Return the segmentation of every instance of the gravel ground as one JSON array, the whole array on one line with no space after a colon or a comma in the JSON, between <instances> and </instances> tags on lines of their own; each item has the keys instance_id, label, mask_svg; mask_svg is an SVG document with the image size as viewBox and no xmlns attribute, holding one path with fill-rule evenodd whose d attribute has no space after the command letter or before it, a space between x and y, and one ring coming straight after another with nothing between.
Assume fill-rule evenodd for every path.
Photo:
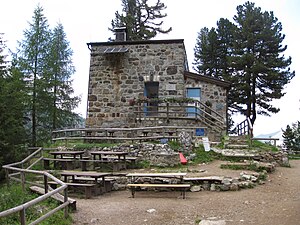
<instances>
[{"instance_id":1,"label":"gravel ground","mask_svg":"<svg viewBox=\"0 0 300 225\"><path fill-rule=\"evenodd\" d=\"M77 199L77 206L78 210L72 214L75 225L99 224L108 225L175 225L198 224L200 220L210 219L211 220L225 220L227 224L238 224L246 225L250 224L261 225L300 225L300 160L292 160L290 168L277 167L275 172L269 175L268 179L265 184L256 187L252 189L238 191L216 192L205 191L199 192L187 192L187 199L182 199L179 192L137 192L135 198L131 198L130 191L116 191L89 199ZM220 162L217 161L207 165L198 165L195 169L202 171L202 176L211 175L236 176L242 171L223 170L219 169ZM193 177L196 174L188 174Z\"/></svg>"}]
</instances>

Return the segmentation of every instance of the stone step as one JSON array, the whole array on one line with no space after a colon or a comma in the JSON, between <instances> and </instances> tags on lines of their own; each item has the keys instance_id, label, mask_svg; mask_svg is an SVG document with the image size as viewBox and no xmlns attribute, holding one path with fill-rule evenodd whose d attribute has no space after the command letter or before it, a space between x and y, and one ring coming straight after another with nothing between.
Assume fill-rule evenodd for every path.
<instances>
[{"instance_id":1,"label":"stone step","mask_svg":"<svg viewBox=\"0 0 300 225\"><path fill-rule=\"evenodd\" d=\"M247 149L250 147L248 145L244 144L230 144L226 145L227 148L232 149Z\"/></svg>"}]
</instances>

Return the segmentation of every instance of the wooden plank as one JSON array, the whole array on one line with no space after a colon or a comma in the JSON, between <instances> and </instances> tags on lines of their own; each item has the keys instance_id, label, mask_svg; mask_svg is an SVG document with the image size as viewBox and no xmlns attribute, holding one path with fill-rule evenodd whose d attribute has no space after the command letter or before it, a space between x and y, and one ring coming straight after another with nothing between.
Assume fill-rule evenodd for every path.
<instances>
[{"instance_id":1,"label":"wooden plank","mask_svg":"<svg viewBox=\"0 0 300 225\"><path fill-rule=\"evenodd\" d=\"M44 195L45 193L45 189L37 186L31 186L30 189L32 191L39 194ZM55 194L51 196L51 197L56 200L62 203L64 203L64 196L58 193ZM76 210L76 200L68 197L68 201L70 206L73 210Z\"/></svg>"},{"instance_id":2,"label":"wooden plank","mask_svg":"<svg viewBox=\"0 0 300 225\"><path fill-rule=\"evenodd\" d=\"M186 176L187 173L130 173L125 176L130 177L172 177L170 178L175 177L181 177Z\"/></svg>"},{"instance_id":3,"label":"wooden plank","mask_svg":"<svg viewBox=\"0 0 300 225\"><path fill-rule=\"evenodd\" d=\"M156 187L161 188L159 187L168 188L190 188L191 185L189 184L145 184L147 183L140 184L136 184L132 183L134 184L127 184L128 187Z\"/></svg>"}]
</instances>

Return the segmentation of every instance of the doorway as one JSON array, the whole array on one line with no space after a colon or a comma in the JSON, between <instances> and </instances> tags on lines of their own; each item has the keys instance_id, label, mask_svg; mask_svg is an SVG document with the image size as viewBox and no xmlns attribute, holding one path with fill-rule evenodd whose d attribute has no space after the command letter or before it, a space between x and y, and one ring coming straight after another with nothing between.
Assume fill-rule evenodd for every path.
<instances>
[{"instance_id":1,"label":"doorway","mask_svg":"<svg viewBox=\"0 0 300 225\"><path fill-rule=\"evenodd\" d=\"M150 100L150 102L149 103L145 103L144 108L144 112L145 112L147 116L151 116L159 114L158 113L158 102L152 100L157 99L158 99L159 93L159 82L145 82L144 95L144 96Z\"/></svg>"},{"instance_id":2,"label":"doorway","mask_svg":"<svg viewBox=\"0 0 300 225\"><path fill-rule=\"evenodd\" d=\"M187 98L190 98L199 101L201 100L201 89L199 88L187 88L186 90L186 94ZM198 108L196 108L196 104L194 103L189 103L186 110L187 112L187 116L190 117L198 117L196 116L200 113L200 109Z\"/></svg>"}]
</instances>

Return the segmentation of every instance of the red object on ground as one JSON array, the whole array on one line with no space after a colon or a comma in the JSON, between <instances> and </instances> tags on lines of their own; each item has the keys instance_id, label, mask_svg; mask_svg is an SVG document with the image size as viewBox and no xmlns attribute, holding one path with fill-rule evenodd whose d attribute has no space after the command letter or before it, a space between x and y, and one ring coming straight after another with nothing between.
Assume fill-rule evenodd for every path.
<instances>
[{"instance_id":1,"label":"red object on ground","mask_svg":"<svg viewBox=\"0 0 300 225\"><path fill-rule=\"evenodd\" d=\"M182 165L186 165L187 164L187 160L182 153L179 153L180 159L180 161Z\"/></svg>"}]
</instances>

